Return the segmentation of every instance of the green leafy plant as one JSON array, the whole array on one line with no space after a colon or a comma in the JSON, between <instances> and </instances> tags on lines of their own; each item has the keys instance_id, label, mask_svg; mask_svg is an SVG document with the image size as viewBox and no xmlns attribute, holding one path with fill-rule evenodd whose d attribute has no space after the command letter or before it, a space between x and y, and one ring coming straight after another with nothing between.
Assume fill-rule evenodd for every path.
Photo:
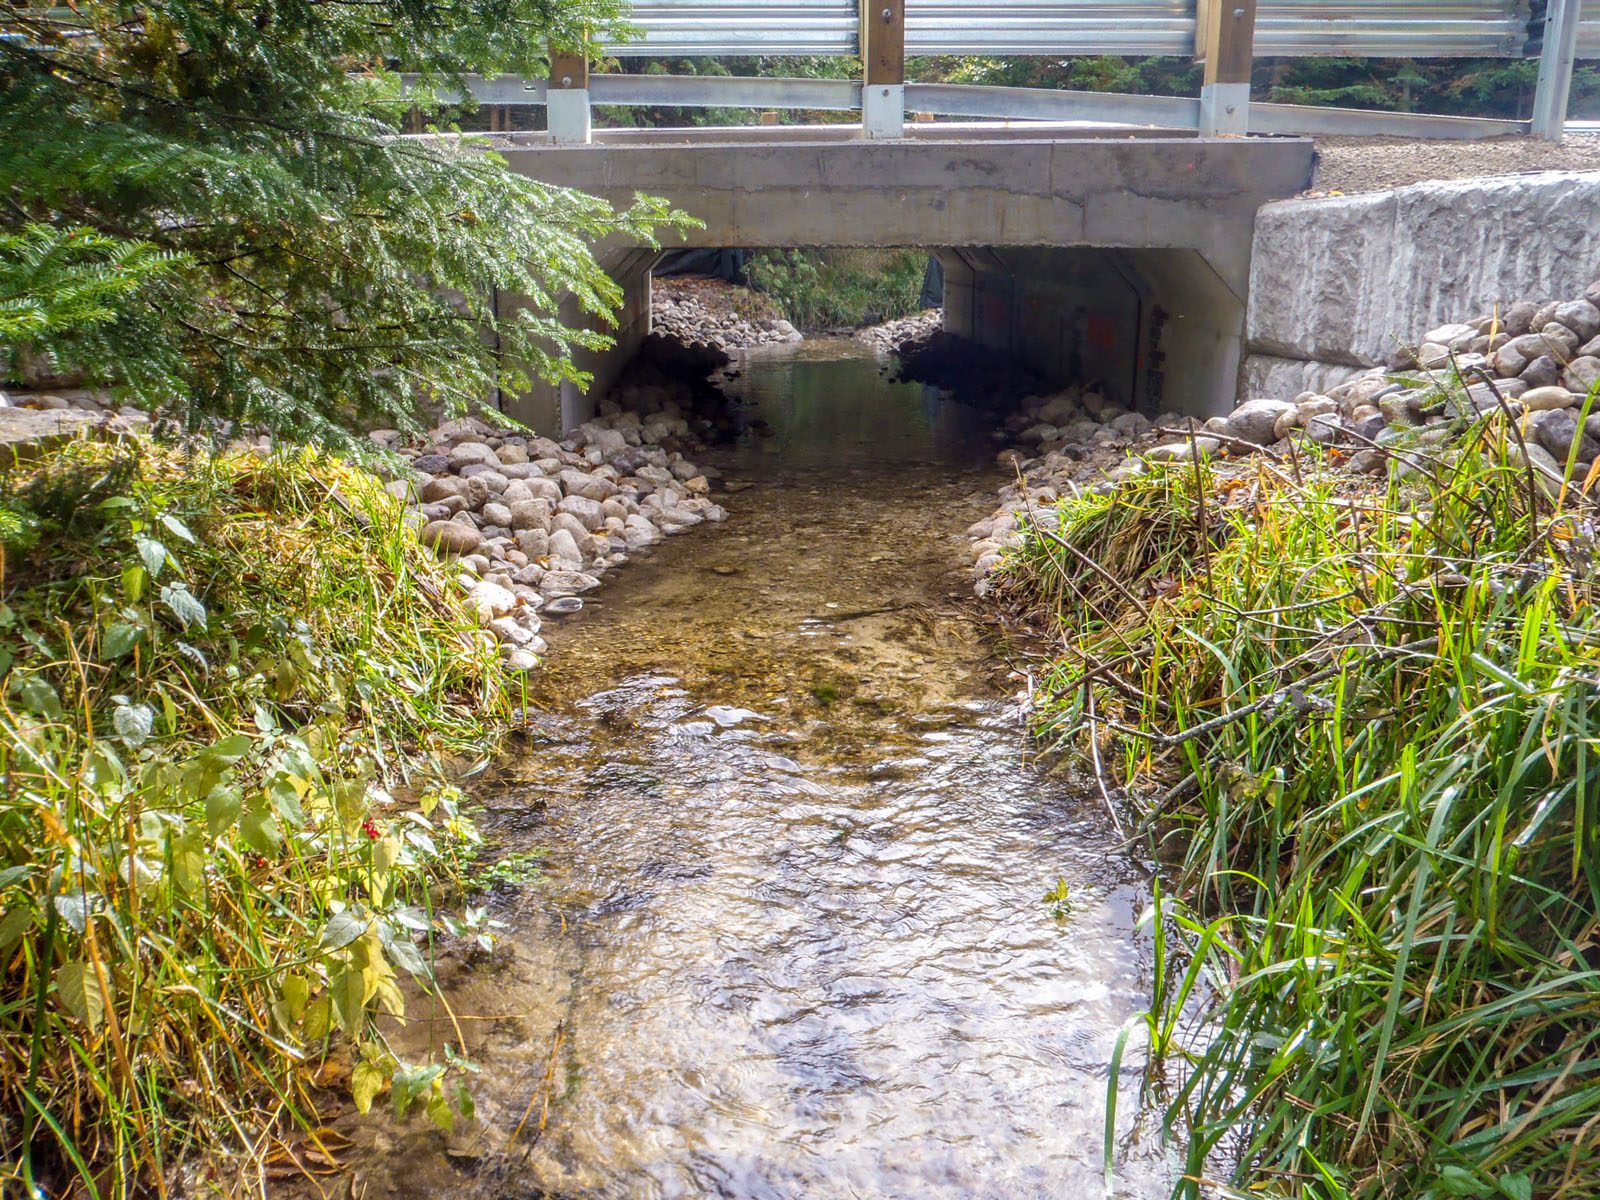
<instances>
[{"instance_id":1,"label":"green leafy plant","mask_svg":"<svg viewBox=\"0 0 1600 1200\"><path fill-rule=\"evenodd\" d=\"M31 369L59 370L62 353L77 361L110 353L106 345L91 347L90 340L101 327L116 323L120 308L135 303L140 293L157 281L170 277L181 262L177 256L144 241L118 239L84 227L61 229L29 223L16 233L0 231L0 378L21 374L20 356L32 355Z\"/></svg>"},{"instance_id":2,"label":"green leafy plant","mask_svg":"<svg viewBox=\"0 0 1600 1200\"><path fill-rule=\"evenodd\" d=\"M455 137L402 137L397 122L469 73L543 75L548 44L571 48L618 26L615 0L523 0L449 12L394 2L337 5L278 0L246 9L215 0L49 8L0 1L0 161L4 278L33 282L7 312L6 355L41 347L58 369L107 386L193 430L236 421L294 439L359 450L355 427L417 428L422 404L455 412L502 389L524 391L531 377L583 381L571 351L599 346L620 294L588 248L606 238L648 242L678 221L661 202L640 197L624 208L520 176L486 148ZM582 328L560 320L563 297L583 316ZM397 71L417 73L408 92Z\"/></svg>"},{"instance_id":3,"label":"green leafy plant","mask_svg":"<svg viewBox=\"0 0 1600 1200\"><path fill-rule=\"evenodd\" d=\"M519 886L537 879L543 871L546 851L538 849L507 854L492 862L475 867L473 873L473 886L476 891L486 892L498 887Z\"/></svg>"},{"instance_id":4,"label":"green leafy plant","mask_svg":"<svg viewBox=\"0 0 1600 1200\"><path fill-rule=\"evenodd\" d=\"M1043 900L1048 910L1057 921L1063 921L1071 914L1073 903L1069 886L1064 878L1060 878L1055 885L1044 894Z\"/></svg>"},{"instance_id":5,"label":"green leafy plant","mask_svg":"<svg viewBox=\"0 0 1600 1200\"><path fill-rule=\"evenodd\" d=\"M868 325L902 317L918 310L927 262L926 253L898 250L767 250L753 255L747 268L751 287L770 295L790 321L804 330Z\"/></svg>"},{"instance_id":6,"label":"green leafy plant","mask_svg":"<svg viewBox=\"0 0 1600 1200\"><path fill-rule=\"evenodd\" d=\"M403 979L431 989L436 939L464 935L492 945L492 927L480 914L448 912L481 845L447 765L486 756L509 697L494 647L455 599L455 585L404 523L402 509L371 476L317 455L188 457L138 442L131 447L76 443L6 477L12 506L27 501L45 536L13 559L0 627L0 923L0 1138L8 1177L56 1196L75 1186L101 1196L165 1190L168 1174L189 1155L213 1153L246 1192L276 1144L318 1138L319 1065L331 1049L353 1046L352 1097L363 1111L388 1089L398 1113L416 1110L443 1127L471 1113L458 1045L436 1062L406 1063L388 1049L377 1018L404 1013Z\"/></svg>"}]
</instances>

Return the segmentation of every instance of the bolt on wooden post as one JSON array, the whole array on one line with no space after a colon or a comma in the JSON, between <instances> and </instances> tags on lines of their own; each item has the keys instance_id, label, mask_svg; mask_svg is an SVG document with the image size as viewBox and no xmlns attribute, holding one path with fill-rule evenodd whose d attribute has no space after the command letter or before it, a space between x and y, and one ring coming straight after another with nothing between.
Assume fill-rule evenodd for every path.
<instances>
[{"instance_id":1,"label":"bolt on wooden post","mask_svg":"<svg viewBox=\"0 0 1600 1200\"><path fill-rule=\"evenodd\" d=\"M552 46L549 57L550 71L546 97L547 103L548 130L553 140L559 143L587 143L591 141L591 122L589 84L589 60L587 54L558 50Z\"/></svg>"},{"instance_id":2,"label":"bolt on wooden post","mask_svg":"<svg viewBox=\"0 0 1600 1200\"><path fill-rule=\"evenodd\" d=\"M860 12L860 45L864 68L862 105L864 133L869 138L897 138L905 136L905 0L862 0Z\"/></svg>"},{"instance_id":3,"label":"bolt on wooden post","mask_svg":"<svg viewBox=\"0 0 1600 1200\"><path fill-rule=\"evenodd\" d=\"M1197 56L1204 66L1199 129L1202 136L1244 135L1248 133L1250 88L1257 0L1199 0L1197 7Z\"/></svg>"}]
</instances>

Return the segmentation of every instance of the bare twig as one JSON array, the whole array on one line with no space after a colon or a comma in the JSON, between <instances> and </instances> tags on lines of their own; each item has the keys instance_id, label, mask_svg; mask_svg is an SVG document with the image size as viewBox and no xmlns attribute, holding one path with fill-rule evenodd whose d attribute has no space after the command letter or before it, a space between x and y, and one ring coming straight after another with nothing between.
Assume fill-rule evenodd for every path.
<instances>
[{"instance_id":1,"label":"bare twig","mask_svg":"<svg viewBox=\"0 0 1600 1200\"><path fill-rule=\"evenodd\" d=\"M1087 719L1089 723L1089 735L1092 764L1097 785L1118 836L1123 839L1126 835L1107 784L1099 744L1099 735L1094 686L1086 681L1084 689Z\"/></svg>"},{"instance_id":2,"label":"bare twig","mask_svg":"<svg viewBox=\"0 0 1600 1200\"><path fill-rule=\"evenodd\" d=\"M1251 455L1259 455L1275 463L1283 463L1284 457L1271 449L1248 440L1210 430L1189 428L1157 427L1151 431L1162 436L1174 436L1189 439L1199 436L1210 439L1232 448L1237 448Z\"/></svg>"},{"instance_id":3,"label":"bare twig","mask_svg":"<svg viewBox=\"0 0 1600 1200\"><path fill-rule=\"evenodd\" d=\"M1209 735L1223 728L1281 704L1287 697L1290 686L1300 689L1314 686L1336 677L1349 669L1349 663L1340 662L1277 689L1250 704L1175 734L1161 734L1120 725L1113 726L1121 732L1141 738L1160 748L1170 749ZM1370 646L1365 649L1371 658L1401 657L1429 647L1437 647L1438 639L1433 636L1394 646Z\"/></svg>"}]
</instances>

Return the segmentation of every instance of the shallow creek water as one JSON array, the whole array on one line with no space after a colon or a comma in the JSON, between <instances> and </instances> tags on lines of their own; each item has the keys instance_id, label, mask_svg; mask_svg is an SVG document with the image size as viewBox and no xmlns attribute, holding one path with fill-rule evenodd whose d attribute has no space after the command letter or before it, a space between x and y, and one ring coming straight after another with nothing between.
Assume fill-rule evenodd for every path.
<instances>
[{"instance_id":1,"label":"shallow creek water","mask_svg":"<svg viewBox=\"0 0 1600 1200\"><path fill-rule=\"evenodd\" d=\"M916 386L887 383L871 353L849 343L814 342L743 363L732 388L771 429L713 459L751 487L726 499L731 521L675 538L616 575L580 615L549 625L550 664L532 686L530 732L489 789L489 826L502 849L544 848L542 877L497 899L501 946L487 962L457 964L446 973L447 996L477 1064L478 1126L450 1137L447 1157L415 1126L378 1134L364 1195L651 1198L1068 1198L1101 1194L1102 1110L1116 1031L1144 1003L1149 952L1134 927L1148 875L1117 846L1098 795L1044 769L1024 735L1009 682L975 625L962 529L989 510L999 481L986 417ZM1118 1195L1164 1195L1159 1155L1124 1146ZM456 1040L451 1022L438 1013L406 1031L409 1041ZM1042 897L1064 878L1071 910L1059 918ZM1138 1074L1131 1053L1122 1078L1124 1111L1133 1108Z\"/></svg>"}]
</instances>

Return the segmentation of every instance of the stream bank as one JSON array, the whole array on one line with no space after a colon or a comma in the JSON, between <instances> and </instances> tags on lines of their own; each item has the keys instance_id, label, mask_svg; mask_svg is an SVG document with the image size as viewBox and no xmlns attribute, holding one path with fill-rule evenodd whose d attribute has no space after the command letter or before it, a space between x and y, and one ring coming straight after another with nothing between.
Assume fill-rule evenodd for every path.
<instances>
[{"instance_id":1,"label":"stream bank","mask_svg":"<svg viewBox=\"0 0 1600 1200\"><path fill-rule=\"evenodd\" d=\"M1026 493L971 531L990 586L1058 642L1037 689L1039 733L1097 763L1128 792L1160 854L1175 864L1156 924L1166 935L1153 1006L1154 1058L1175 1071L1166 1126L1187 1133L1183 1178L1226 1180L1241 1193L1442 1197L1590 1196L1600 1187L1600 1092L1593 1063L1600 1037L1589 1017L1600 995L1587 946L1596 913L1594 767L1600 653L1593 488L1600 475L1600 285L1527 293L1396 340L1393 364L1291 399L1256 398L1143 452L1099 485L1056 487L1047 454L1022 463Z\"/></svg>"}]
</instances>

